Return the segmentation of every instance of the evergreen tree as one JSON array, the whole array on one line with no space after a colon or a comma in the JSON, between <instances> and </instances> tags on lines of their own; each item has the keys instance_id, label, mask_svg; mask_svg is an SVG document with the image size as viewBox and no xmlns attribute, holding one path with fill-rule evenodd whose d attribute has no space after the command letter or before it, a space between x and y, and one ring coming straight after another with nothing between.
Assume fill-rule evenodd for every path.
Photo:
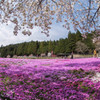
<instances>
[{"instance_id":1,"label":"evergreen tree","mask_svg":"<svg viewBox=\"0 0 100 100\"><path fill-rule=\"evenodd\" d=\"M65 53L66 50L65 39L60 39L59 42L58 46L59 44L58 48L59 46L59 52L61 53Z\"/></svg>"},{"instance_id":2,"label":"evergreen tree","mask_svg":"<svg viewBox=\"0 0 100 100\"><path fill-rule=\"evenodd\" d=\"M48 42L44 41L40 42L36 41L36 42L34 41L21 43L13 45L3 46L0 47L0 53L2 57L7 57L5 56L10 55L12 57L14 55L22 56L24 55L28 55L32 54L35 55L43 53L45 53L53 51L55 53L53 54L64 53L71 53L73 50L74 54L76 50L76 42L80 41L85 44L88 48L89 52L87 53L92 53L95 47L92 41L93 37L94 34L88 34L86 39L82 39L81 33L77 30L76 34L74 33L69 32L68 37L69 38L62 39L55 41L46 41Z\"/></svg>"},{"instance_id":3,"label":"evergreen tree","mask_svg":"<svg viewBox=\"0 0 100 100\"><path fill-rule=\"evenodd\" d=\"M45 53L48 51L48 46L46 42L44 41L42 42L40 42L39 49L38 50L38 54Z\"/></svg>"},{"instance_id":4,"label":"evergreen tree","mask_svg":"<svg viewBox=\"0 0 100 100\"><path fill-rule=\"evenodd\" d=\"M74 53L76 46L76 35L73 33L69 32L68 37L68 43L67 48L67 52L71 53L73 51Z\"/></svg>"},{"instance_id":5,"label":"evergreen tree","mask_svg":"<svg viewBox=\"0 0 100 100\"><path fill-rule=\"evenodd\" d=\"M20 56L23 55L24 47L23 43L19 44L18 43L18 47L16 53L19 57Z\"/></svg>"},{"instance_id":6,"label":"evergreen tree","mask_svg":"<svg viewBox=\"0 0 100 100\"><path fill-rule=\"evenodd\" d=\"M56 54L60 53L59 52L59 41L56 41L56 44L54 52Z\"/></svg>"},{"instance_id":7,"label":"evergreen tree","mask_svg":"<svg viewBox=\"0 0 100 100\"><path fill-rule=\"evenodd\" d=\"M76 43L78 41L82 41L82 36L79 30L77 30L76 35Z\"/></svg>"},{"instance_id":8,"label":"evergreen tree","mask_svg":"<svg viewBox=\"0 0 100 100\"><path fill-rule=\"evenodd\" d=\"M88 37L84 39L83 42L87 45L89 49L89 53L92 53L95 47L95 45L94 45L92 40L93 38L93 33L92 35L91 33L86 36Z\"/></svg>"},{"instance_id":9,"label":"evergreen tree","mask_svg":"<svg viewBox=\"0 0 100 100\"><path fill-rule=\"evenodd\" d=\"M48 50L50 53L53 49L53 45L51 39L48 44Z\"/></svg>"}]
</instances>

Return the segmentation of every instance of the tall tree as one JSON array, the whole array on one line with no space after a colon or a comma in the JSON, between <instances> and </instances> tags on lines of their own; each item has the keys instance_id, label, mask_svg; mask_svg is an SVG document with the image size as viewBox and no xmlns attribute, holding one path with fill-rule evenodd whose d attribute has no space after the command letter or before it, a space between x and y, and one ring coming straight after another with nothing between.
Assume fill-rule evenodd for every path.
<instances>
[{"instance_id":1,"label":"tall tree","mask_svg":"<svg viewBox=\"0 0 100 100\"><path fill-rule=\"evenodd\" d=\"M88 34L86 39L83 40L84 43L88 46L90 54L91 53L92 53L95 47L95 45L93 43L93 34L89 33L91 34Z\"/></svg>"},{"instance_id":2,"label":"tall tree","mask_svg":"<svg viewBox=\"0 0 100 100\"><path fill-rule=\"evenodd\" d=\"M76 42L76 52L79 53L83 54L87 53L89 49L88 50L88 46L80 41Z\"/></svg>"},{"instance_id":3,"label":"tall tree","mask_svg":"<svg viewBox=\"0 0 100 100\"><path fill-rule=\"evenodd\" d=\"M19 56L22 55L23 47L22 42L20 45L19 43L16 54Z\"/></svg>"},{"instance_id":4,"label":"tall tree","mask_svg":"<svg viewBox=\"0 0 100 100\"><path fill-rule=\"evenodd\" d=\"M45 53L48 51L48 47L46 42L44 41L42 42L40 42L39 49L38 50L38 54Z\"/></svg>"},{"instance_id":5,"label":"tall tree","mask_svg":"<svg viewBox=\"0 0 100 100\"><path fill-rule=\"evenodd\" d=\"M53 48L52 47L52 41L50 40L48 44L48 51L51 52Z\"/></svg>"},{"instance_id":6,"label":"tall tree","mask_svg":"<svg viewBox=\"0 0 100 100\"><path fill-rule=\"evenodd\" d=\"M58 47L60 48L58 48L60 53L65 53L66 49L65 39L60 39L59 42Z\"/></svg>"},{"instance_id":7,"label":"tall tree","mask_svg":"<svg viewBox=\"0 0 100 100\"><path fill-rule=\"evenodd\" d=\"M76 43L78 41L82 41L82 36L79 30L77 30L76 35Z\"/></svg>"},{"instance_id":8,"label":"tall tree","mask_svg":"<svg viewBox=\"0 0 100 100\"><path fill-rule=\"evenodd\" d=\"M71 52L70 53L73 51L74 52L75 51L76 43L76 35L73 33L69 32L68 37L68 44L67 49L68 47L67 52Z\"/></svg>"},{"instance_id":9,"label":"tall tree","mask_svg":"<svg viewBox=\"0 0 100 100\"><path fill-rule=\"evenodd\" d=\"M33 50L35 49L33 44L35 43L32 41L28 43L27 51L28 55L31 54L33 54Z\"/></svg>"},{"instance_id":10,"label":"tall tree","mask_svg":"<svg viewBox=\"0 0 100 100\"><path fill-rule=\"evenodd\" d=\"M43 53L51 52L53 49L54 54L63 53L71 53L73 50L75 54L76 52L76 42L80 41L79 40L87 46L88 46L88 52L91 53L92 53L95 47L95 46L92 41L93 39L93 35L90 33L88 34L86 39L84 38L83 37L81 41L81 33L77 31L76 34L74 33L69 32L68 37L69 38L61 39L60 39L56 41L44 41L40 42L36 41L36 42L34 41L26 42L13 45L9 45L4 47L4 46L0 48L0 52L2 57L6 57L8 55L12 56L15 55L19 55L23 56L24 55L28 55L32 54L35 55Z\"/></svg>"}]
</instances>

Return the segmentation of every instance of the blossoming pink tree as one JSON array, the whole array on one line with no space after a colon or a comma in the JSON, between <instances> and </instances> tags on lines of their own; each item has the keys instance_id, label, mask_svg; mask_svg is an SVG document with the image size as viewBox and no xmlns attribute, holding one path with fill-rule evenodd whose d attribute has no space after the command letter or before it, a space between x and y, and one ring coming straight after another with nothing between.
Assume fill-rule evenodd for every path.
<instances>
[{"instance_id":1,"label":"blossoming pink tree","mask_svg":"<svg viewBox=\"0 0 100 100\"><path fill-rule=\"evenodd\" d=\"M64 23L63 26L64 27L68 29L70 29L70 24L74 26L72 27L76 30L79 29L84 32L88 32L92 30L91 29L95 30L95 29L100 27L100 1L98 0L61 0L0 0L0 22L5 23L6 23L9 21L10 21L15 24L14 30L14 34L17 35L19 30L23 30L22 32L25 36L26 34L30 35L31 33L30 29L33 29L35 25L41 27L42 31L43 34L44 32L47 36L49 33L49 29L52 27L50 27L53 21L59 22L63 22Z\"/></svg>"}]
</instances>

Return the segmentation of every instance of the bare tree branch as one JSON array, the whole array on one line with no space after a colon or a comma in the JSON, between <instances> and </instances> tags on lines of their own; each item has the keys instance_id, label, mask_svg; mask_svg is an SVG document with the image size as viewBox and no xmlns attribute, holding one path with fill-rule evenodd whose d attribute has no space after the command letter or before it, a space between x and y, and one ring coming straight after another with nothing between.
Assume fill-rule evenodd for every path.
<instances>
[{"instance_id":1,"label":"bare tree branch","mask_svg":"<svg viewBox=\"0 0 100 100\"><path fill-rule=\"evenodd\" d=\"M100 8L100 5L94 14L94 16L93 16L91 21L89 22L93 22L95 17L98 12Z\"/></svg>"}]
</instances>

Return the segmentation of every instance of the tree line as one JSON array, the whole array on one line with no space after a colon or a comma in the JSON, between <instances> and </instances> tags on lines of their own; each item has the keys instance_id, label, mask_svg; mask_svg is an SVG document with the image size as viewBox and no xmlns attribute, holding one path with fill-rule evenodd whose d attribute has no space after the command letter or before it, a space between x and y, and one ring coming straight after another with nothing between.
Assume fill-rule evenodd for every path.
<instances>
[{"instance_id":1,"label":"tree line","mask_svg":"<svg viewBox=\"0 0 100 100\"><path fill-rule=\"evenodd\" d=\"M52 52L56 55L60 53L71 53L73 51L74 53L83 54L91 54L95 48L95 46L92 41L93 37L93 34L91 33L90 32L87 36L87 38L83 38L82 36L82 32L81 34L80 31L77 30L76 33L69 32L68 37L64 39L60 39L55 41L56 40L52 41L44 41L40 42L38 41L33 41L27 42L16 44L11 44L7 46L2 46L0 47L0 51L1 57L7 57L7 55L10 55L12 58L14 55L21 56L33 54L35 56L40 55L40 54L49 52L54 51Z\"/></svg>"}]
</instances>

